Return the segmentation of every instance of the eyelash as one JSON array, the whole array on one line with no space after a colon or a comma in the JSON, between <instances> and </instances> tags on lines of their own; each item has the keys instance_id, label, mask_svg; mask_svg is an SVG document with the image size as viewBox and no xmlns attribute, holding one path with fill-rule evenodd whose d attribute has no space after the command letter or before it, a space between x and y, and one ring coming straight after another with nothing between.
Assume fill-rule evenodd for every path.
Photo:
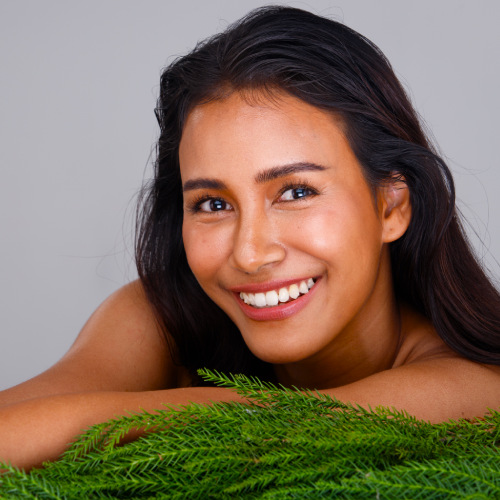
<instances>
[{"instance_id":1,"label":"eyelash","mask_svg":"<svg viewBox=\"0 0 500 500\"><path fill-rule=\"evenodd\" d=\"M320 193L305 182L288 182L280 188L278 199L282 197L284 193L290 190L295 190L302 189L309 192L305 196L289 200L283 200L282 203L287 203L302 200L300 199L318 195ZM202 211L201 207L205 202L213 200L214 201L220 201L230 205L227 201L220 197L207 194L201 194L194 199L189 205L188 210L192 213L215 213L219 211L208 212Z\"/></svg>"},{"instance_id":2,"label":"eyelash","mask_svg":"<svg viewBox=\"0 0 500 500\"><path fill-rule=\"evenodd\" d=\"M311 186L304 182L288 182L281 188L279 197L281 198L286 191L291 190L295 190L302 189L310 192L308 195L291 200L284 200L283 202L299 201L303 198L307 198L309 197L318 195L320 193L315 189L311 187Z\"/></svg>"},{"instance_id":3,"label":"eyelash","mask_svg":"<svg viewBox=\"0 0 500 500\"><path fill-rule=\"evenodd\" d=\"M207 201L220 201L224 203L229 204L223 198L207 194L201 194L194 199L189 205L188 210L192 213L214 213L218 211L206 212L201 210L201 205Z\"/></svg>"}]
</instances>

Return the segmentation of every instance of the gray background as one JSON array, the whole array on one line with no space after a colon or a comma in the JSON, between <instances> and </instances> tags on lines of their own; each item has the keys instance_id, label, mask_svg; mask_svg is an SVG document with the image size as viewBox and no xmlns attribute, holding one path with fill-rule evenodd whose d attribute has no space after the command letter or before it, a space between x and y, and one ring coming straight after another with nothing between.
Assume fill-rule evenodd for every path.
<instances>
[{"instance_id":1,"label":"gray background","mask_svg":"<svg viewBox=\"0 0 500 500\"><path fill-rule=\"evenodd\" d=\"M0 390L43 371L63 355L92 311L111 292L135 277L132 241L135 197L144 177L151 175L149 157L157 132L153 111L161 68L175 56L183 54L199 40L220 30L252 8L269 2L252 1L156 0L129 1L119 0L54 1L0 0ZM292 5L341 20L377 43L389 58L456 175L459 205L485 245L471 231L473 242L498 282L500 268L495 259L500 256L500 230L495 216L500 212L500 167L498 157L500 101L500 1L423 0L412 2L397 0L288 1Z\"/></svg>"}]
</instances>

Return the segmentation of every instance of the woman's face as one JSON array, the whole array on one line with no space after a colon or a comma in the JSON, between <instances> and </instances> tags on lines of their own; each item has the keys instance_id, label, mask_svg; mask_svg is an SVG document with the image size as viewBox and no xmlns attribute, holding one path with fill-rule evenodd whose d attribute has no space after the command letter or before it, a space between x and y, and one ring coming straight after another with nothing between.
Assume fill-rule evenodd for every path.
<instances>
[{"instance_id":1,"label":"woman's face","mask_svg":"<svg viewBox=\"0 0 500 500\"><path fill-rule=\"evenodd\" d=\"M361 332L369 330L392 293L387 249L384 242L380 203L376 202L338 121L331 115L284 93L271 101L263 97L249 101L236 92L229 97L198 106L189 114L183 133L179 153L184 195L183 241L190 267L206 294L227 313L239 329L251 351L261 359L276 364L293 363L306 359L330 359L363 341Z\"/></svg>"}]
</instances>

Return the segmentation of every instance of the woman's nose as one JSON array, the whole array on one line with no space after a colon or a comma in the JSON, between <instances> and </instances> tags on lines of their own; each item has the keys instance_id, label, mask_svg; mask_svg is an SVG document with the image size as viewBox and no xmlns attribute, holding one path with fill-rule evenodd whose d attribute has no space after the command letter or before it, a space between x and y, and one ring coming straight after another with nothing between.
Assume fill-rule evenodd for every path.
<instances>
[{"instance_id":1,"label":"woman's nose","mask_svg":"<svg viewBox=\"0 0 500 500\"><path fill-rule=\"evenodd\" d=\"M242 217L239 222L235 230L233 245L233 250L230 258L234 267L248 274L255 273L267 266L281 262L285 256L285 249L282 243L279 239L279 233L276 228L265 214L254 215Z\"/></svg>"}]
</instances>

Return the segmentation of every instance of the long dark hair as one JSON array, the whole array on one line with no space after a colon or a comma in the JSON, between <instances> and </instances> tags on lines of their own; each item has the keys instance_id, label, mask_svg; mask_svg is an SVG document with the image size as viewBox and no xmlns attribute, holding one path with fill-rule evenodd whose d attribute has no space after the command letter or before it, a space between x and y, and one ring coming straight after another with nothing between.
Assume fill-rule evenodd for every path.
<instances>
[{"instance_id":1,"label":"long dark hair","mask_svg":"<svg viewBox=\"0 0 500 500\"><path fill-rule=\"evenodd\" d=\"M390 245L395 294L429 318L443 340L458 353L477 362L500 364L500 296L478 263L462 228L455 206L454 183L449 169L436 153L423 132L417 115L385 56L373 43L343 24L298 9L285 7L265 7L253 11L224 32L197 45L191 53L176 60L163 72L156 111L161 130L157 148L154 179L144 190L139 212L136 256L139 276L177 360L193 373L200 367L265 376L270 374L270 367L253 356L233 323L203 292L188 266L182 240L182 196L178 151L183 125L190 110L198 104L223 97L234 91L284 91L310 104L333 113L342 119L350 145L362 166L367 180L374 189L396 174L405 179L409 189L412 208L411 222L405 235Z\"/></svg>"}]
</instances>

